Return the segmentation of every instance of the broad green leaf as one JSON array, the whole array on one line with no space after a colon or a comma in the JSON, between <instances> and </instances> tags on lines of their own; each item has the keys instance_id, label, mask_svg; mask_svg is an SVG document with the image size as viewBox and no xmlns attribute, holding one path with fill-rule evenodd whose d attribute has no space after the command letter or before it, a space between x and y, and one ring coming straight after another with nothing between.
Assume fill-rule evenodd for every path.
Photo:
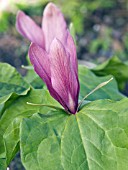
<instances>
[{"instance_id":1,"label":"broad green leaf","mask_svg":"<svg viewBox=\"0 0 128 170\"><path fill-rule=\"evenodd\" d=\"M14 92L17 94L23 94L28 90L29 86L23 79L19 73L17 72L15 68L8 64L4 63L0 63L0 100L1 98L1 97L5 96L9 97L7 96Z\"/></svg>"},{"instance_id":2,"label":"broad green leaf","mask_svg":"<svg viewBox=\"0 0 128 170\"><path fill-rule=\"evenodd\" d=\"M22 161L26 169L27 170L43 170L41 169L50 170L52 169L57 170L104 170L126 170L128 166L128 120L128 106L127 108L128 99L126 98L119 101L103 100L99 100L91 102L87 104L75 115L69 115L62 111L51 111L44 115L39 113L35 114L30 118L23 119L21 126L21 153Z\"/></svg>"},{"instance_id":3,"label":"broad green leaf","mask_svg":"<svg viewBox=\"0 0 128 170\"><path fill-rule=\"evenodd\" d=\"M0 117L1 117L3 113L2 112L2 111L5 106L9 104L20 95L26 95L29 90L29 86L23 79L21 75L17 72L15 68L8 64L4 63L0 63ZM7 103L8 99L9 100L8 104Z\"/></svg>"},{"instance_id":4,"label":"broad green leaf","mask_svg":"<svg viewBox=\"0 0 128 170\"><path fill-rule=\"evenodd\" d=\"M7 166L9 164L11 160L12 160L19 149L19 136L20 124L23 118L30 117L35 113L39 112L44 114L50 111L50 110L54 110L56 109L41 106L27 105L26 102L50 105L57 106L61 107L49 94L46 90L33 90L27 91L29 90L28 85L16 71L13 67L7 65L7 68L10 69L10 74L12 70L12 74L7 78L8 80L5 85L11 82L12 80L12 84L16 86L20 84L23 88L23 92L22 90L17 91L14 87L10 85L11 89L8 94L6 94L2 92L3 96L0 99L0 111L1 116L0 125L0 158L2 159L6 159ZM81 97L88 93L100 83L109 79L111 77L101 78L98 81L96 76L90 71L84 67L80 67L79 71L80 71L81 93ZM95 95L91 96L90 96L89 100L93 100L97 99L106 98L113 99L112 95L110 96L111 93L115 94L114 99L118 100L124 97L117 91L116 82L114 85L113 83L113 88L109 87L110 88L104 88L104 94L102 94L102 90L95 93ZM40 84L36 83L35 79L31 79L32 73L30 77L30 82L35 82L34 88L41 88L43 87L39 87L42 82L41 78ZM87 81L89 82L90 78L91 76L92 83L91 81L88 87L88 84L83 84ZM4 73L6 72L1 72L3 77L3 80L1 76L1 82L4 81ZM3 69L4 68L6 64L2 64ZM33 75L37 75L33 71ZM24 90L25 88L26 86L26 90Z\"/></svg>"},{"instance_id":5,"label":"broad green leaf","mask_svg":"<svg viewBox=\"0 0 128 170\"><path fill-rule=\"evenodd\" d=\"M102 64L91 70L97 75L100 76L105 76L110 74L114 76L116 79L119 85L119 88L122 89L123 89L126 82L128 82L128 64L126 62L124 63L117 57L113 57Z\"/></svg>"},{"instance_id":6,"label":"broad green leaf","mask_svg":"<svg viewBox=\"0 0 128 170\"><path fill-rule=\"evenodd\" d=\"M44 115L39 114L35 114L32 118L28 119L24 119L24 120L21 126L21 151L22 161L26 169L39 170L43 169L47 169L48 164L49 164L49 168L51 167L55 170L61 170L62 168L60 160L60 151L61 151L59 147L61 141L61 137L65 124L66 120L69 116L64 112L54 112L52 111L51 113ZM36 136L36 141L34 138L35 134ZM44 153L46 154L44 156L43 152ZM33 123L33 127L32 129L32 125Z\"/></svg>"},{"instance_id":7,"label":"broad green leaf","mask_svg":"<svg viewBox=\"0 0 128 170\"><path fill-rule=\"evenodd\" d=\"M30 115L26 113L26 115L20 116L14 119L9 125L3 136L4 144L5 146L6 160L7 165L9 165L9 164L13 158L14 158L16 153L18 152L19 148L19 133L20 123L22 119L22 117L24 117L30 116Z\"/></svg>"},{"instance_id":8,"label":"broad green leaf","mask_svg":"<svg viewBox=\"0 0 128 170\"><path fill-rule=\"evenodd\" d=\"M61 109L61 107L58 102L55 101L50 95L47 90L30 90L28 94L24 96L20 96L9 105L6 107L5 107L3 115L0 120L0 158L6 158L7 165L9 164L11 160L12 160L19 149L19 133L20 123L24 117L29 117L33 114L42 110L42 113L46 114L45 113L49 110L55 110L52 108L50 109L50 108L42 106L38 106L28 105L27 102L41 104L47 104L60 107Z\"/></svg>"},{"instance_id":9,"label":"broad green leaf","mask_svg":"<svg viewBox=\"0 0 128 170\"><path fill-rule=\"evenodd\" d=\"M80 99L81 99L91 91L98 85L101 83L106 81L110 79L113 76L107 76L99 77L97 76L84 66L79 66L79 73L80 89ZM88 97L87 100L91 100L92 102L92 100L101 99L106 99L119 100L123 98L124 97L118 90L117 84L115 80L113 80L105 86L101 88Z\"/></svg>"}]
</instances>

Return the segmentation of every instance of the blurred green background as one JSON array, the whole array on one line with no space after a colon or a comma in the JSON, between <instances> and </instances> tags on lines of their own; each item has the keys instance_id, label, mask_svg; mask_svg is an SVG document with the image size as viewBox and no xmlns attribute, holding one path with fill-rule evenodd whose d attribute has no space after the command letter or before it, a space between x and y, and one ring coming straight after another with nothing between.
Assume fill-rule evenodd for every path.
<instances>
[{"instance_id":1,"label":"blurred green background","mask_svg":"<svg viewBox=\"0 0 128 170\"><path fill-rule=\"evenodd\" d=\"M116 56L124 62L128 60L128 1L126 0L64 0L55 0L51 2L54 2L61 9L67 21L68 25L72 22L74 26L75 30L75 36L77 48L78 59L92 62L97 64L102 62L112 57L112 56ZM24 38L16 31L15 24L16 14L19 9L24 11L27 14L33 18L38 25L41 25L41 22L43 10L46 4L51 1L45 0L0 0L0 62L6 62L16 67L21 74L25 76L26 70L22 68L21 69L21 65L27 65L28 61L26 57L28 49L30 42ZM18 155L12 163L11 162L10 168L13 170L19 170L23 169Z\"/></svg>"},{"instance_id":2,"label":"blurred green background","mask_svg":"<svg viewBox=\"0 0 128 170\"><path fill-rule=\"evenodd\" d=\"M118 56L121 60L126 61L128 58L128 24L127 20L128 10L128 0L106 0L108 1L100 0L55 0L51 2L53 2L57 4L63 12L68 24L73 23L75 28L78 57L79 58L87 61L91 61L95 63L100 63L114 55ZM25 39L21 37L15 28L15 19L18 8L22 10L27 14L33 18L37 24L41 25L41 19L44 7L50 1L44 0L0 0L0 61L9 63L14 66L24 75L24 71L21 67L21 64L27 65L26 57L29 44L29 42Z\"/></svg>"}]
</instances>

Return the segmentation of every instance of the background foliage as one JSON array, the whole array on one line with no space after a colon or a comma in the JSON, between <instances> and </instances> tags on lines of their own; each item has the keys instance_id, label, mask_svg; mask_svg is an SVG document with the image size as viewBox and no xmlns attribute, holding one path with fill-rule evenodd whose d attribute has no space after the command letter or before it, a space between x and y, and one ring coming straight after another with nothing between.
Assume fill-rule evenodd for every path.
<instances>
[{"instance_id":1,"label":"background foliage","mask_svg":"<svg viewBox=\"0 0 128 170\"><path fill-rule=\"evenodd\" d=\"M102 0L95 0L91 1L87 0L69 0L71 1L66 0L62 1L58 0L53 1L60 7L64 14L66 18L68 23L73 22L75 29L77 34L76 39L78 47L78 59L84 59L90 61L95 61L99 63L116 54L120 59L127 60L128 45L127 22L127 12L128 4L127 0L115 0L111 1L111 0L106 1ZM27 14L34 18L36 22L40 25L41 23L41 17L45 6L49 1L45 0L31 1L16 1L12 0L16 3L9 3L14 5L8 5L7 11L2 11L0 17L1 26L0 27L0 34L1 38L0 49L0 60L9 62L14 65L18 67L23 63L26 64L25 57L27 52L27 48L29 43L20 36L15 29L15 14L18 9L24 10ZM14 58L14 62L8 59L7 51L11 55L12 47L13 45L13 53L12 58ZM10 41L8 47L5 45ZM8 40L11 38L11 41ZM19 58L16 57L19 56Z\"/></svg>"}]
</instances>

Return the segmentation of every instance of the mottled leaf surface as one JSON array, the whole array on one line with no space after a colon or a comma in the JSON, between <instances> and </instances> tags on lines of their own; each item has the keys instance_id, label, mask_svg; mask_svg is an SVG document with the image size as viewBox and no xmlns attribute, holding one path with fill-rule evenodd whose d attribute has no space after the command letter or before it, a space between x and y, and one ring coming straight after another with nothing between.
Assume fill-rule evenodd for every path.
<instances>
[{"instance_id":1,"label":"mottled leaf surface","mask_svg":"<svg viewBox=\"0 0 128 170\"><path fill-rule=\"evenodd\" d=\"M16 100L12 100L14 101L9 105L4 107L4 111L3 115L0 120L0 158L6 158L7 165L8 164L9 164L11 160L12 160L19 149L19 132L20 124L23 118L27 117L31 117L34 113L41 110L44 114L51 108L41 106L37 106L29 105L26 103L29 102L40 104L48 104L61 107L58 102L55 101L50 95L47 90L31 90L27 95L18 97ZM45 99L44 97L45 95Z\"/></svg>"},{"instance_id":2,"label":"mottled leaf surface","mask_svg":"<svg viewBox=\"0 0 128 170\"><path fill-rule=\"evenodd\" d=\"M47 114L40 114L41 112L36 113L29 119L27 118L23 119L21 126L21 151L22 161L26 169L27 170L43 170L41 169L50 170L52 169L57 170L107 170L123 170L127 169L128 165L128 120L128 109L127 105L128 99L122 99L121 101L101 100L94 101L87 104L75 115L69 115L64 112L59 110L47 112Z\"/></svg>"},{"instance_id":3,"label":"mottled leaf surface","mask_svg":"<svg viewBox=\"0 0 128 170\"><path fill-rule=\"evenodd\" d=\"M98 169L115 169L119 170L127 167L128 165L126 157L128 157L127 148L127 128L128 126L127 121L127 99L122 100L123 96L118 90L116 81L114 80L104 87L100 89L86 99L93 102L87 103L77 115L67 115L58 102L54 100L44 88L43 81L35 74L33 70L30 70L24 80L16 70L11 66L4 63L0 63L0 170L6 170L6 168L19 150L20 142L21 140L21 146L22 160L26 170L39 170L46 169L51 170L51 168L55 170L66 170L70 169L77 170L94 170L94 166ZM82 98L92 90L99 84L110 79L111 76L97 78L90 70L83 66L79 66L79 76L81 88L80 95L80 99ZM60 109L56 109L44 106L34 105L28 105L27 102L38 104L50 105L60 107ZM98 99L104 99L121 100L118 102L113 102L109 100L105 100L93 101ZM31 90L29 86L33 88Z\"/></svg>"}]
</instances>

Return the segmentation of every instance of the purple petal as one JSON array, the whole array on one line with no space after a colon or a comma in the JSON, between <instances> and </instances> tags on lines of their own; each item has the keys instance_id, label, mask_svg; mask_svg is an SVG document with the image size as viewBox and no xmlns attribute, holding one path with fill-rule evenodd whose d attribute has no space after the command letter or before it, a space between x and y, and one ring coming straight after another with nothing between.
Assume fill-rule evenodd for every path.
<instances>
[{"instance_id":1,"label":"purple petal","mask_svg":"<svg viewBox=\"0 0 128 170\"><path fill-rule=\"evenodd\" d=\"M65 46L67 51L68 51L71 57L71 61L73 66L73 68L77 75L78 73L78 65L77 58L76 47L73 39L72 36L71 37L69 30L68 33L67 42Z\"/></svg>"},{"instance_id":2,"label":"purple petal","mask_svg":"<svg viewBox=\"0 0 128 170\"><path fill-rule=\"evenodd\" d=\"M77 89L77 98L78 98L80 87L78 77L78 63L77 58L76 47L73 39L72 36L71 36L69 31L68 30L68 35L67 42L65 46L66 46L66 50L69 52L70 56L70 60L71 66L73 70L75 73L77 81L77 85L75 86Z\"/></svg>"},{"instance_id":3,"label":"purple petal","mask_svg":"<svg viewBox=\"0 0 128 170\"><path fill-rule=\"evenodd\" d=\"M36 72L43 80L46 84L51 84L50 81L50 74L49 61L49 57L47 53L48 52L44 52L46 51L44 50L37 45L33 43L32 43L29 49L29 54L30 60L33 65Z\"/></svg>"},{"instance_id":4,"label":"purple petal","mask_svg":"<svg viewBox=\"0 0 128 170\"><path fill-rule=\"evenodd\" d=\"M59 40L55 39L54 39L51 45L50 50L50 60L51 76L51 80L52 86L54 89L64 101L65 102L67 107L70 112L75 113L77 108L78 102L78 87L79 89L78 81L76 77L76 75L72 66L71 67L70 56L68 52L67 52L62 44Z\"/></svg>"},{"instance_id":5,"label":"purple petal","mask_svg":"<svg viewBox=\"0 0 128 170\"><path fill-rule=\"evenodd\" d=\"M66 23L64 19L63 15L60 11L53 3L49 3L46 7L44 11L42 25L43 30L45 39L46 51L49 51L50 45L54 38L60 39L59 40L63 43L61 44L65 44L67 37L67 28Z\"/></svg>"},{"instance_id":6,"label":"purple petal","mask_svg":"<svg viewBox=\"0 0 128 170\"><path fill-rule=\"evenodd\" d=\"M44 48L44 37L42 29L28 16L23 13L25 12L19 11L17 15L16 23L16 27L20 34L24 36L24 37L28 39L32 42L37 44L41 47Z\"/></svg>"},{"instance_id":7,"label":"purple petal","mask_svg":"<svg viewBox=\"0 0 128 170\"><path fill-rule=\"evenodd\" d=\"M55 98L66 110L68 110L67 106L66 106L64 101L63 100L59 95L52 87L50 76L51 72L50 74L50 68L49 57L46 51L45 51L37 45L33 43L32 43L29 49L29 54L30 60L34 67L35 72L37 73L46 84L50 93L54 99Z\"/></svg>"}]
</instances>

